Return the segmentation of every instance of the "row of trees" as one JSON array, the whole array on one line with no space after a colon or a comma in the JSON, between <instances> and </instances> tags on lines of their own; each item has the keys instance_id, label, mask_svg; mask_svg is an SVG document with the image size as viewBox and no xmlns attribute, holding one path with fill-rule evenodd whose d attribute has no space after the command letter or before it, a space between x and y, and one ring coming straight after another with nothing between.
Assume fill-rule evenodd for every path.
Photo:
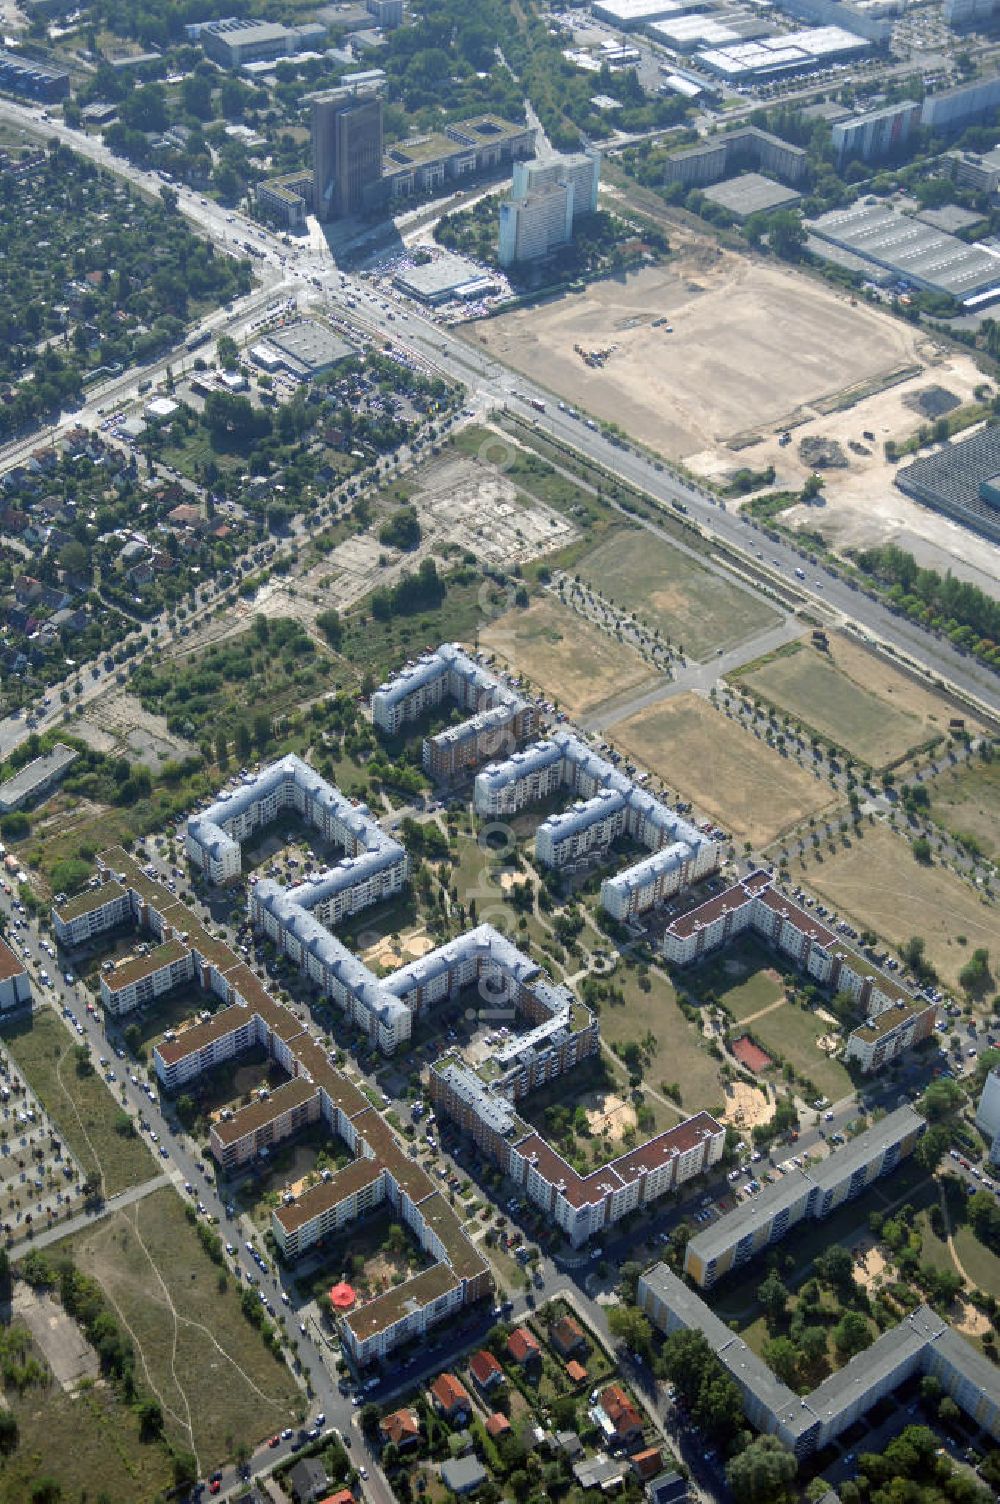
<instances>
[{"instance_id":1,"label":"row of trees","mask_svg":"<svg viewBox=\"0 0 1000 1504\"><path fill-rule=\"evenodd\" d=\"M854 558L859 568L885 589L888 599L907 615L932 629L945 633L957 646L966 648L994 667L1000 668L1000 602L969 582L919 566L913 555L892 543L855 553Z\"/></svg>"}]
</instances>

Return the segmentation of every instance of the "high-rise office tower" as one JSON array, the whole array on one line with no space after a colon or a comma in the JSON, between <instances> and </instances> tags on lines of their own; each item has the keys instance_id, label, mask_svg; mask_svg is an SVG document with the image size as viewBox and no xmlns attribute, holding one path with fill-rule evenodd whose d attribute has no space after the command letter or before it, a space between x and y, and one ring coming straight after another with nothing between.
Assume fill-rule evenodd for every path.
<instances>
[{"instance_id":1,"label":"high-rise office tower","mask_svg":"<svg viewBox=\"0 0 1000 1504\"><path fill-rule=\"evenodd\" d=\"M383 105L380 95L341 88L315 97L313 101L312 132L315 213L321 222L356 212L371 202L382 175L383 141Z\"/></svg>"}]
</instances>

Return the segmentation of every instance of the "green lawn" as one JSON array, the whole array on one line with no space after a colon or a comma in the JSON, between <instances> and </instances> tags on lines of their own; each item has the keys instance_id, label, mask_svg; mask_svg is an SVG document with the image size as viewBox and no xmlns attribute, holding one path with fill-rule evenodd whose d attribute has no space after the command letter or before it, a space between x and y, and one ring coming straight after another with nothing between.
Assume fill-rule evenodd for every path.
<instances>
[{"instance_id":1,"label":"green lawn","mask_svg":"<svg viewBox=\"0 0 1000 1504\"><path fill-rule=\"evenodd\" d=\"M854 1088L848 1072L840 1062L829 1057L816 1047L816 1040L830 1031L830 1026L810 1012L791 1003L767 1013L753 1022L751 1029L765 1049L776 1052L814 1083L818 1093L836 1101L852 1092Z\"/></svg>"},{"instance_id":2,"label":"green lawn","mask_svg":"<svg viewBox=\"0 0 1000 1504\"><path fill-rule=\"evenodd\" d=\"M926 739L927 729L921 717L887 700L847 674L830 656L803 643L794 643L738 677L739 686L749 693L758 695L873 767L880 767L918 745Z\"/></svg>"},{"instance_id":3,"label":"green lawn","mask_svg":"<svg viewBox=\"0 0 1000 1504\"><path fill-rule=\"evenodd\" d=\"M7 1025L3 1033L11 1053L51 1118L59 1134L86 1174L100 1170L106 1197L149 1179L160 1170L140 1136L119 1134L114 1126L120 1110L116 1099L99 1074L79 1075L73 1053L76 1041L50 1008L43 1008L29 1020Z\"/></svg>"},{"instance_id":4,"label":"green lawn","mask_svg":"<svg viewBox=\"0 0 1000 1504\"><path fill-rule=\"evenodd\" d=\"M699 661L719 649L729 648L779 622L774 609L644 529L620 529L579 560L576 567L581 576L608 598L632 611Z\"/></svg>"},{"instance_id":5,"label":"green lawn","mask_svg":"<svg viewBox=\"0 0 1000 1504\"><path fill-rule=\"evenodd\" d=\"M877 1182L856 1199L843 1205L825 1220L800 1223L786 1239L775 1246L779 1251L779 1258L788 1254L794 1261L794 1268L781 1274L785 1283L792 1289L806 1278L817 1255L836 1242L850 1248L864 1234L869 1233L868 1216L874 1209L888 1215L890 1209L909 1201L916 1209L926 1205L935 1194L933 1184L911 1159L884 1179ZM725 1321L739 1319L742 1324L750 1325L760 1317L760 1309L756 1301L756 1291L766 1275L767 1255L772 1250L765 1250L760 1257L711 1292L709 1299L712 1309Z\"/></svg>"},{"instance_id":6,"label":"green lawn","mask_svg":"<svg viewBox=\"0 0 1000 1504\"><path fill-rule=\"evenodd\" d=\"M186 1216L184 1204L173 1190L165 1188L78 1234L65 1245L79 1266L98 1280L117 1315L128 1327L142 1359L136 1367L161 1397L169 1438L196 1451L202 1471L223 1461L242 1440L253 1448L266 1436L295 1419L300 1409L299 1391L284 1361L271 1355L239 1308L239 1287L210 1260Z\"/></svg>"},{"instance_id":7,"label":"green lawn","mask_svg":"<svg viewBox=\"0 0 1000 1504\"><path fill-rule=\"evenodd\" d=\"M726 948L723 954L706 962L685 976L685 988L695 998L702 998L708 991L713 993L738 1022L780 1000L784 995L784 987L770 951L756 939L752 937L739 939L735 944Z\"/></svg>"},{"instance_id":8,"label":"green lawn","mask_svg":"<svg viewBox=\"0 0 1000 1504\"><path fill-rule=\"evenodd\" d=\"M642 1041L649 1032L655 1037L655 1049L644 1071L644 1082L659 1091L663 1082L680 1086L681 1106L685 1113L720 1107L725 1099L719 1075L719 1063L708 1053L708 1045L697 1024L688 1022L678 1005L674 988L664 975L650 972L650 990L643 990L636 969L620 964L610 981L612 986L624 992L624 1004L603 1002L600 1013L601 1038L609 1044Z\"/></svg>"}]
</instances>

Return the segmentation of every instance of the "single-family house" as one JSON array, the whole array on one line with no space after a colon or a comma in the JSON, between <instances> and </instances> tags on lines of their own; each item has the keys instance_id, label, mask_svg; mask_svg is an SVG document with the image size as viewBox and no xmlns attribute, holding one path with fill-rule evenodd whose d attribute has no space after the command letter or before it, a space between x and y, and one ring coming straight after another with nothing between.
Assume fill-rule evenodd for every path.
<instances>
[{"instance_id":1,"label":"single-family house","mask_svg":"<svg viewBox=\"0 0 1000 1504\"><path fill-rule=\"evenodd\" d=\"M380 1431L384 1442L393 1444L401 1451L420 1444L420 1435L419 1418L414 1410L403 1407L385 1416L380 1423Z\"/></svg>"},{"instance_id":2,"label":"single-family house","mask_svg":"<svg viewBox=\"0 0 1000 1504\"><path fill-rule=\"evenodd\" d=\"M507 1340L507 1350L512 1359L526 1370L540 1370L542 1363L542 1352L537 1340L528 1328L520 1325L511 1332Z\"/></svg>"},{"instance_id":3,"label":"single-family house","mask_svg":"<svg viewBox=\"0 0 1000 1504\"><path fill-rule=\"evenodd\" d=\"M475 1353L469 1362L469 1372L478 1391L482 1394L489 1394L504 1383L505 1377L502 1367L494 1355L484 1348Z\"/></svg>"},{"instance_id":4,"label":"single-family house","mask_svg":"<svg viewBox=\"0 0 1000 1504\"><path fill-rule=\"evenodd\" d=\"M564 1360L587 1354L588 1346L586 1336L580 1323L570 1314L561 1317L553 1326L550 1332L550 1340L555 1351Z\"/></svg>"},{"instance_id":5,"label":"single-family house","mask_svg":"<svg viewBox=\"0 0 1000 1504\"><path fill-rule=\"evenodd\" d=\"M469 1394L465 1387L455 1375L450 1373L443 1373L436 1378L430 1386L430 1392L435 1409L440 1416L450 1422L462 1424L466 1423L471 1415L472 1405Z\"/></svg>"}]
</instances>

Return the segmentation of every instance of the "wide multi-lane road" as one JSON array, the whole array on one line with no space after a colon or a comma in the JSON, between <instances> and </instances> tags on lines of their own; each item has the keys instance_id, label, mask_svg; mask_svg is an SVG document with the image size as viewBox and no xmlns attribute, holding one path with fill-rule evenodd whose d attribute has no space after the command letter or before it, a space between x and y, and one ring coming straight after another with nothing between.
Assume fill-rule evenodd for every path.
<instances>
[{"instance_id":1,"label":"wide multi-lane road","mask_svg":"<svg viewBox=\"0 0 1000 1504\"><path fill-rule=\"evenodd\" d=\"M211 333L238 329L264 301L295 289L301 302L322 301L346 325L365 335L390 333L395 345L465 386L475 409L505 408L534 424L539 431L669 507L680 502L705 534L751 561L755 570L778 576L786 587L831 618L851 625L992 714L1000 715L1000 681L987 667L856 590L820 566L805 566L801 553L788 542L769 540L699 487L662 466L644 452L614 444L598 430L559 406L552 395L524 376L513 373L429 315L337 267L319 236L292 243L195 193L178 187L178 205L186 216L225 250L242 254L248 241L260 253L254 265L265 287L235 310L205 322ZM0 118L49 134L152 193L162 188L161 180L113 155L100 140L43 118L41 110L4 101L0 106ZM112 383L116 399L135 389L135 374ZM806 579L797 580L794 570L805 568Z\"/></svg>"}]
</instances>

